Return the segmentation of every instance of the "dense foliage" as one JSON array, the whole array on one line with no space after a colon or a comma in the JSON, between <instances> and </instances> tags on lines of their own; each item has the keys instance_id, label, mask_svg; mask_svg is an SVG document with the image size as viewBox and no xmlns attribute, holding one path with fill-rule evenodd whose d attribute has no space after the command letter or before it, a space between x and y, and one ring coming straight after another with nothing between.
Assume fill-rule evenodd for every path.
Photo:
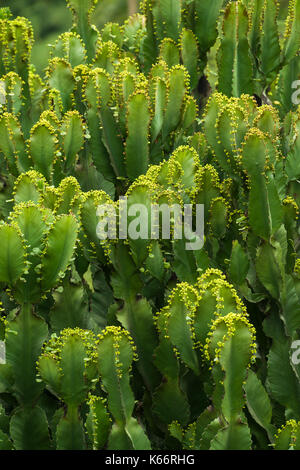
<instances>
[{"instance_id":1,"label":"dense foliage","mask_svg":"<svg viewBox=\"0 0 300 470\"><path fill-rule=\"evenodd\" d=\"M279 21L277 0L143 0L140 13L131 17L122 25L108 22L100 32L90 21L97 0L67 0L74 19L72 29L56 38L45 75L41 77L31 63L33 32L30 22L24 17L13 18L8 8L0 9L0 154L1 176L0 273L2 312L0 338L5 342L6 359L0 366L0 449L300 449L300 366L294 352L300 343L300 246L299 242L300 172L300 114L295 86L300 78L300 0L292 0L283 26ZM205 242L202 250L186 250L185 239L127 239L99 240L97 207L103 203L120 214L122 209L119 197L126 195L129 207L138 203L150 208L151 204L205 204Z\"/></svg>"},{"instance_id":2,"label":"dense foliage","mask_svg":"<svg viewBox=\"0 0 300 470\"><path fill-rule=\"evenodd\" d=\"M49 52L49 44L55 41L58 35L64 32L71 27L72 21L72 16L65 6L65 0L51 0L51 4L49 7L49 0L4 0L3 5L10 8L15 17L20 16L26 17L31 21L34 31L35 42L32 49L31 60L36 66L38 71L42 73L42 71L47 64ZM133 5L136 13L140 0L101 0L97 4L93 13L92 22L100 29L108 22L114 21L121 22L125 20Z\"/></svg>"}]
</instances>

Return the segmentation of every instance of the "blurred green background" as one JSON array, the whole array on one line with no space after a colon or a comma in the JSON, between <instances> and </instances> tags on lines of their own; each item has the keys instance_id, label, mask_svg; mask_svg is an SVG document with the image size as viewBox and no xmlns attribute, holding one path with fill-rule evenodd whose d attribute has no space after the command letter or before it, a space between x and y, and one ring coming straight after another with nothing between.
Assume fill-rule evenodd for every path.
<instances>
[{"instance_id":1,"label":"blurred green background","mask_svg":"<svg viewBox=\"0 0 300 470\"><path fill-rule=\"evenodd\" d=\"M25 16L31 20L34 29L36 42L33 51L32 60L36 67L40 73L46 65L48 60L48 56L45 52L49 43L53 43L59 34L68 30L71 25L71 12L67 9L65 0L0 0L0 6L9 6L15 16ZM99 0L98 4L93 15L92 21L100 30L106 22L110 21L123 22L126 17L137 10L140 0ZM287 10L288 0L280 0L280 17L283 18L287 15Z\"/></svg>"}]
</instances>

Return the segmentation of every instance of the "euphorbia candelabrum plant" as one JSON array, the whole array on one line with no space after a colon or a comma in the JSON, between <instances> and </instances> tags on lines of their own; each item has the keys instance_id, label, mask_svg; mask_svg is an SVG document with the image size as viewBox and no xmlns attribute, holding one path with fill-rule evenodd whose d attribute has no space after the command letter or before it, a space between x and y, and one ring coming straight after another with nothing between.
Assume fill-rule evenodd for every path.
<instances>
[{"instance_id":1,"label":"euphorbia candelabrum plant","mask_svg":"<svg viewBox=\"0 0 300 470\"><path fill-rule=\"evenodd\" d=\"M298 216L300 204L300 114L295 87L300 79L300 0L290 0L286 21L279 20L280 6L276 0L142 0L140 12L121 24L109 23L100 32L92 23L96 0L67 0L74 19L71 30L59 36L48 52L50 62L41 76L30 61L34 33L27 18L13 18L8 8L0 8L0 262L1 306L0 337L6 349L0 365L0 449L104 449L115 450L300 449L300 371L295 347L300 335L300 252ZM120 223L122 196L127 196L127 205L204 205L205 228L203 248L186 250L186 239L98 239L99 205L110 206Z\"/></svg>"}]
</instances>

